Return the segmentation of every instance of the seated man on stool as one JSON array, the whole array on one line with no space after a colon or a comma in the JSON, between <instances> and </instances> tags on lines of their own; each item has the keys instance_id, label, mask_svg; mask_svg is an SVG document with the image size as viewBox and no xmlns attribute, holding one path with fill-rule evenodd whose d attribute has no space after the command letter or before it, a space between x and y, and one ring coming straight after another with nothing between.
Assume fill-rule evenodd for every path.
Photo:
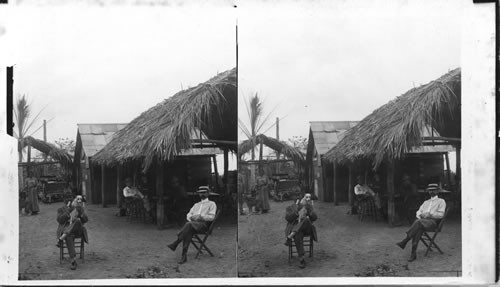
<instances>
[{"instance_id":1,"label":"seated man on stool","mask_svg":"<svg viewBox=\"0 0 500 287\"><path fill-rule=\"evenodd\" d=\"M87 231L84 225L89 220L84 209L83 198L80 194L72 201L70 201L65 205L57 210L57 220L59 224L57 231L58 242L57 243L57 247L61 247L65 239L71 262L71 269L75 270L77 266L75 258L76 254L74 243L75 237L83 237L83 242L88 243L88 238Z\"/></svg>"},{"instance_id":2,"label":"seated man on stool","mask_svg":"<svg viewBox=\"0 0 500 287\"><path fill-rule=\"evenodd\" d=\"M285 230L285 234L287 237L287 241L285 245L292 244L289 240L294 239L299 259L299 267L304 268L306 264L304 257L304 237L307 235L311 235L314 241L317 241L317 235L315 227L312 223L317 220L317 216L313 209L308 207L309 201L312 207L311 194L306 194L303 199L297 199L295 203L287 207L285 218L288 222Z\"/></svg>"},{"instance_id":3,"label":"seated man on stool","mask_svg":"<svg viewBox=\"0 0 500 287\"><path fill-rule=\"evenodd\" d=\"M183 242L182 257L178 263L183 265L187 260L187 253L193 234L207 231L211 222L214 220L217 209L216 203L208 199L209 193L209 188L206 186L199 186L197 193L200 195L201 201L195 204L190 210L186 217L187 221L177 234L177 239L172 243L167 246L173 251L175 251L179 243Z\"/></svg>"},{"instance_id":4,"label":"seated man on stool","mask_svg":"<svg viewBox=\"0 0 500 287\"><path fill-rule=\"evenodd\" d=\"M443 218L446 207L446 202L437 196L439 189L438 184L428 184L427 190L431 197L422 204L416 214L417 219L413 223L407 233L406 238L396 244L401 248L404 249L407 243L411 239L412 241L412 250L409 262L416 260L416 250L421 237L424 231L433 230L438 226L439 220Z\"/></svg>"}]
</instances>

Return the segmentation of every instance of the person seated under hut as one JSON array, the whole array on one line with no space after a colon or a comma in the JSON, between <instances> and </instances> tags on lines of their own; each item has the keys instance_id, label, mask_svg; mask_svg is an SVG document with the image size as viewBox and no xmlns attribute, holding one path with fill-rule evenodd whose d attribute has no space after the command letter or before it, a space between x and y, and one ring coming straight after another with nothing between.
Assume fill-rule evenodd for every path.
<instances>
[{"instance_id":1,"label":"person seated under hut","mask_svg":"<svg viewBox=\"0 0 500 287\"><path fill-rule=\"evenodd\" d=\"M356 203L357 207L363 208L367 208L367 205L374 205L380 213L381 206L380 199L378 195L365 183L364 179L365 178L361 176L357 176L357 184L354 188L354 192L356 196Z\"/></svg>"},{"instance_id":2,"label":"person seated under hut","mask_svg":"<svg viewBox=\"0 0 500 287\"><path fill-rule=\"evenodd\" d=\"M136 200L142 201L144 207L149 214L151 210L149 200L146 196L141 193L138 188L132 185L132 181L130 178L126 178L125 181L126 186L123 190L123 196L124 194L126 204L130 204L134 202Z\"/></svg>"}]
</instances>

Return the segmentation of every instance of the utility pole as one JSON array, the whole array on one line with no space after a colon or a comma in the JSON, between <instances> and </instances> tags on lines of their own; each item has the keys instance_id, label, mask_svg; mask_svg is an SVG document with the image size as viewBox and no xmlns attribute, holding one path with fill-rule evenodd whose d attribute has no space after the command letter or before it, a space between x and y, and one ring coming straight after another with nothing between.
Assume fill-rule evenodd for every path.
<instances>
[{"instance_id":1,"label":"utility pole","mask_svg":"<svg viewBox=\"0 0 500 287\"><path fill-rule=\"evenodd\" d=\"M47 137L46 124L46 120L43 120L43 137L45 144L47 141ZM48 160L47 159L47 155L48 154L44 153L44 161Z\"/></svg>"},{"instance_id":2,"label":"utility pole","mask_svg":"<svg viewBox=\"0 0 500 287\"><path fill-rule=\"evenodd\" d=\"M276 117L276 138L279 142L280 137L279 136L279 117ZM278 151L276 151L277 158L279 161L280 157L280 152Z\"/></svg>"}]
</instances>

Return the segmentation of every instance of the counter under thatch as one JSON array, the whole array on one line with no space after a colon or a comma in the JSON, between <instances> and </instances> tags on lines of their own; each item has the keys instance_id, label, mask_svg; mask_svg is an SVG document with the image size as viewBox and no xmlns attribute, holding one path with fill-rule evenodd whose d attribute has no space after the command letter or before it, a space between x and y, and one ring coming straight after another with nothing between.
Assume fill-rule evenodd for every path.
<instances>
[{"instance_id":1,"label":"counter under thatch","mask_svg":"<svg viewBox=\"0 0 500 287\"><path fill-rule=\"evenodd\" d=\"M276 151L294 161L298 162L302 164L305 160L304 155L298 148L291 146L285 142L269 137L268 137L263 134L260 134L255 137L255 147L251 139L245 140L239 144L238 148L238 152L240 156L250 151L262 142L262 144Z\"/></svg>"},{"instance_id":2,"label":"counter under thatch","mask_svg":"<svg viewBox=\"0 0 500 287\"><path fill-rule=\"evenodd\" d=\"M347 163L365 159L373 161L374 167L378 167L383 160L401 158L404 154L409 152L412 148L422 146L423 142L423 130L431 126L442 137L457 139L461 138L461 72L460 68L456 68L438 79L416 88L410 90L374 111L355 126L347 131L340 142L325 154L326 159L340 163Z\"/></svg>"},{"instance_id":3,"label":"counter under thatch","mask_svg":"<svg viewBox=\"0 0 500 287\"><path fill-rule=\"evenodd\" d=\"M71 155L64 150L51 143L28 136L23 139L22 143L22 147L30 146L36 149L46 155L51 157L58 162L67 167L71 166L73 163L73 159Z\"/></svg>"},{"instance_id":4,"label":"counter under thatch","mask_svg":"<svg viewBox=\"0 0 500 287\"><path fill-rule=\"evenodd\" d=\"M128 161L139 160L143 162L144 169L148 168L155 159L167 161L172 160L182 149L188 149L192 147L191 135L194 130L201 130L208 139L216 141L219 147L233 150L237 150L237 118L236 69L234 68L217 75L211 79L194 87L181 91L144 112L122 129L118 131L107 145L92 158L98 164L113 165L120 164Z\"/></svg>"}]
</instances>

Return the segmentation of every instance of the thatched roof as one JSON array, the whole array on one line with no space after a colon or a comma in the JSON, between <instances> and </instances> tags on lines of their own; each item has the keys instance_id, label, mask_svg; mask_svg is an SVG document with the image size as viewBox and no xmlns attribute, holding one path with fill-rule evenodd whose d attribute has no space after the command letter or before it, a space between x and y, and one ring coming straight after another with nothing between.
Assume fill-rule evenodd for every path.
<instances>
[{"instance_id":1,"label":"thatched roof","mask_svg":"<svg viewBox=\"0 0 500 287\"><path fill-rule=\"evenodd\" d=\"M300 149L289 145L288 143L269 137L268 137L263 134L258 134L255 139L255 146L253 144L252 140L250 139L245 140L239 144L238 149L238 153L240 157L244 154L250 152L254 148L262 142L262 144L276 151L292 160L300 163L304 163L304 154L300 150Z\"/></svg>"},{"instance_id":2,"label":"thatched roof","mask_svg":"<svg viewBox=\"0 0 500 287\"><path fill-rule=\"evenodd\" d=\"M461 138L461 116L460 112L461 102L461 70L458 68L449 72L436 80L409 91L377 109L367 116L358 124L346 132L342 140L325 155L326 159L340 163L352 162L363 159L372 160L375 168L384 160L400 158L413 148L422 146L424 129L431 126L441 137L456 138Z\"/></svg>"},{"instance_id":3,"label":"thatched roof","mask_svg":"<svg viewBox=\"0 0 500 287\"><path fill-rule=\"evenodd\" d=\"M53 144L29 136L24 138L22 142L22 147L28 146L28 145L49 156L60 163L64 166L70 166L73 164L73 160L72 156L62 149Z\"/></svg>"},{"instance_id":4,"label":"thatched roof","mask_svg":"<svg viewBox=\"0 0 500 287\"><path fill-rule=\"evenodd\" d=\"M142 161L146 170L155 159L168 161L173 159L181 150L191 148L192 144L191 135L193 130L197 129L202 131L210 140L218 141L218 147L227 148L235 151L237 147L237 106L236 83L236 68L219 74L206 82L179 92L144 112L122 129L115 133L112 140L100 151L94 156L93 160L101 164L111 165L123 163L127 161L138 160Z\"/></svg>"}]
</instances>

